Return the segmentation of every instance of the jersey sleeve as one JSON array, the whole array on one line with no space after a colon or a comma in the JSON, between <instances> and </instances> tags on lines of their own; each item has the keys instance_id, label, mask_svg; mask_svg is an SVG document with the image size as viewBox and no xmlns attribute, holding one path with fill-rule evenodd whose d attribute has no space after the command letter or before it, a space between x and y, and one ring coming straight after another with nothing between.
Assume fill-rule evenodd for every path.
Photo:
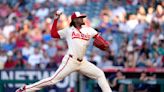
<instances>
[{"instance_id":1,"label":"jersey sleeve","mask_svg":"<svg viewBox=\"0 0 164 92\"><path fill-rule=\"evenodd\" d=\"M95 29L91 28L90 29L90 34L92 38L95 38L98 34L98 33Z\"/></svg>"},{"instance_id":2,"label":"jersey sleeve","mask_svg":"<svg viewBox=\"0 0 164 92\"><path fill-rule=\"evenodd\" d=\"M58 18L56 18L53 23L51 30L51 37L56 38L65 38L66 36L66 34L67 28L60 30L57 29L57 26Z\"/></svg>"},{"instance_id":3,"label":"jersey sleeve","mask_svg":"<svg viewBox=\"0 0 164 92\"><path fill-rule=\"evenodd\" d=\"M66 37L68 28L65 28L61 30L58 30L58 33L61 39L67 38Z\"/></svg>"}]
</instances>

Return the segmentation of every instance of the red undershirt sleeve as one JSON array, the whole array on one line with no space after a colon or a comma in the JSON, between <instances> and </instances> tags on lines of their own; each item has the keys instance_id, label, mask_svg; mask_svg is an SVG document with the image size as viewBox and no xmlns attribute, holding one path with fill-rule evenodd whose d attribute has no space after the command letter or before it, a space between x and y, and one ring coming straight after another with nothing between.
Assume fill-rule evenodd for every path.
<instances>
[{"instance_id":1,"label":"red undershirt sleeve","mask_svg":"<svg viewBox=\"0 0 164 92\"><path fill-rule=\"evenodd\" d=\"M94 35L93 39L94 38L95 38L100 34L96 33L98 34Z\"/></svg>"},{"instance_id":2,"label":"red undershirt sleeve","mask_svg":"<svg viewBox=\"0 0 164 92\"><path fill-rule=\"evenodd\" d=\"M51 29L51 36L54 38L60 38L60 35L58 34L57 25L58 17L56 20L55 18L53 25Z\"/></svg>"}]
</instances>

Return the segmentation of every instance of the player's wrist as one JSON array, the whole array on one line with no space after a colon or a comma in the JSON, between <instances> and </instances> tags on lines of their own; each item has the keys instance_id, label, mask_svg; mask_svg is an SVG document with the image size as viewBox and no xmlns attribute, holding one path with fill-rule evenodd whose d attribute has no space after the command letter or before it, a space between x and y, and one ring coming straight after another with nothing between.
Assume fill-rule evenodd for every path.
<instances>
[{"instance_id":1,"label":"player's wrist","mask_svg":"<svg viewBox=\"0 0 164 92\"><path fill-rule=\"evenodd\" d=\"M56 16L53 18L58 20L60 17L58 16Z\"/></svg>"},{"instance_id":2,"label":"player's wrist","mask_svg":"<svg viewBox=\"0 0 164 92\"><path fill-rule=\"evenodd\" d=\"M59 19L62 13L62 11L57 10L55 14L55 19Z\"/></svg>"}]
</instances>

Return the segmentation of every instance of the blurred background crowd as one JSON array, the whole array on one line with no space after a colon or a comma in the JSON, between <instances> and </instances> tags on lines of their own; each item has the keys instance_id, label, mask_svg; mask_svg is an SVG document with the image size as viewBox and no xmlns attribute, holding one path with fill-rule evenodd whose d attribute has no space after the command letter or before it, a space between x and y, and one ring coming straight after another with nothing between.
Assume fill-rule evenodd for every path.
<instances>
[{"instance_id":1,"label":"blurred background crowd","mask_svg":"<svg viewBox=\"0 0 164 92\"><path fill-rule=\"evenodd\" d=\"M160 0L0 0L0 69L40 69L57 68L61 61L67 50L66 42L64 40L52 39L50 35L50 32L56 10L61 9L63 12L59 21L58 26L58 30L69 26L70 20L70 15L75 11L80 11L88 16L85 20L87 26L91 26L101 33L104 38L110 42L110 52L103 52L96 48L91 45L89 47L86 54L86 58L90 61L96 64L98 67L102 68L119 67L117 68L131 67L135 68L136 67L164 67L164 6L164 1Z\"/></svg>"}]
</instances>

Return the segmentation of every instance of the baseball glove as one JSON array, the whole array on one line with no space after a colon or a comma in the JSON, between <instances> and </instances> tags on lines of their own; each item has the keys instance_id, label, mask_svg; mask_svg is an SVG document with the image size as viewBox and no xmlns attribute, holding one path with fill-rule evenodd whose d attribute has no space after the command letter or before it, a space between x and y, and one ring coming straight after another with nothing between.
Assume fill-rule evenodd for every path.
<instances>
[{"instance_id":1,"label":"baseball glove","mask_svg":"<svg viewBox=\"0 0 164 92\"><path fill-rule=\"evenodd\" d=\"M94 39L93 45L101 50L103 50L104 51L109 49L109 43L99 35L97 35Z\"/></svg>"}]
</instances>

